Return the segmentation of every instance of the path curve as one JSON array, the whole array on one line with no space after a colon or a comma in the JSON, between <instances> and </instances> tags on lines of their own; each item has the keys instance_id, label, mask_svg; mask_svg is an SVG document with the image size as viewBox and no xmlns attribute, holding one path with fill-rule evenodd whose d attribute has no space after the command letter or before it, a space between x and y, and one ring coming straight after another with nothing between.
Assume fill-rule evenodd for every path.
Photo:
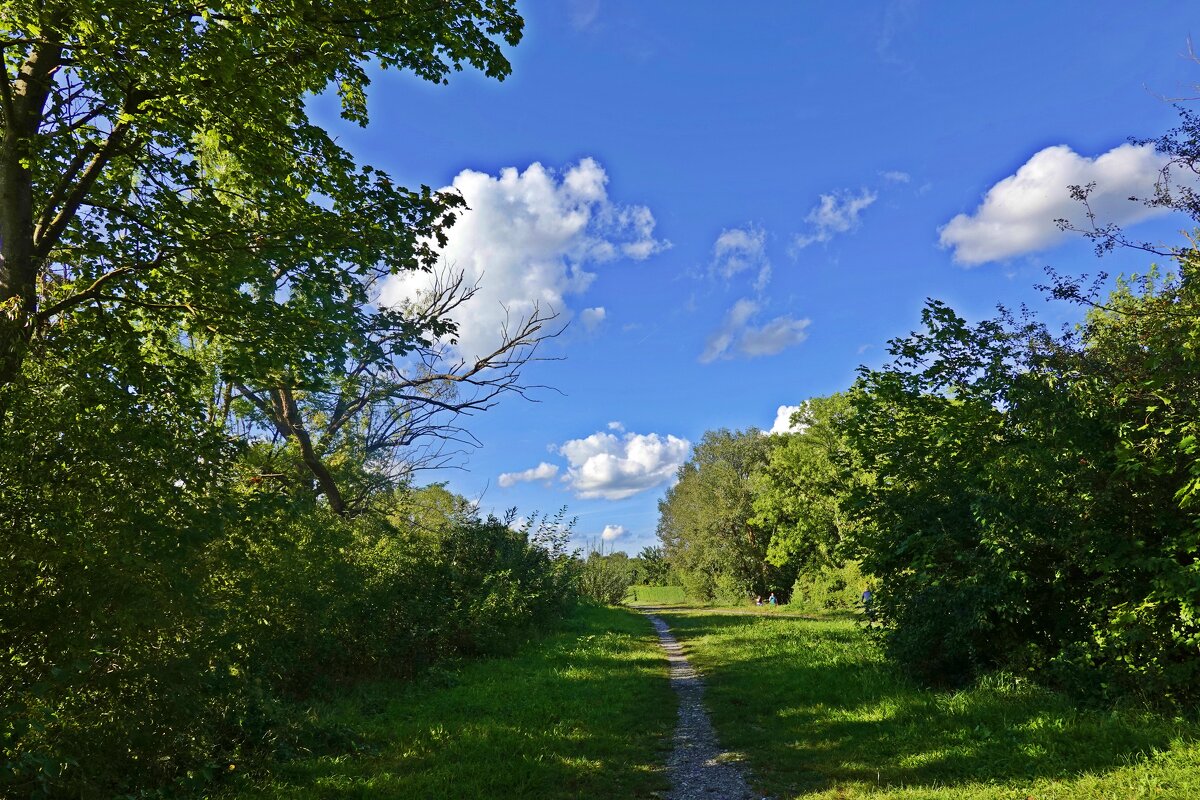
<instances>
[{"instance_id":1,"label":"path curve","mask_svg":"<svg viewBox=\"0 0 1200 800\"><path fill-rule=\"evenodd\" d=\"M673 739L674 747L667 766L672 787L667 800L757 800L760 796L751 791L742 768L730 753L721 748L702 700L705 685L696 670L688 661L666 622L655 614L646 615L657 631L670 665L670 681L679 698L678 719Z\"/></svg>"}]
</instances>

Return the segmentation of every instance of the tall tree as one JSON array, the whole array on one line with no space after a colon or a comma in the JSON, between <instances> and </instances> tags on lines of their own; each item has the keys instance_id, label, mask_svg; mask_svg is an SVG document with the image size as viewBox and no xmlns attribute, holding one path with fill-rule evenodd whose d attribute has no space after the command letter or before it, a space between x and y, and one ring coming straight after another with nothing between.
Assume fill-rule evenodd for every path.
<instances>
[{"instance_id":1,"label":"tall tree","mask_svg":"<svg viewBox=\"0 0 1200 800\"><path fill-rule=\"evenodd\" d=\"M751 475L766 462L773 441L755 428L744 431L709 430L694 450L692 458L679 469L677 482L659 503L658 533L668 559L684 580L691 593L711 598L721 583L742 593L767 591L792 585L790 581L777 575L765 559L770 536L768 531L753 523Z\"/></svg>"},{"instance_id":2,"label":"tall tree","mask_svg":"<svg viewBox=\"0 0 1200 800\"><path fill-rule=\"evenodd\" d=\"M840 561L839 545L848 533L851 520L841 506L852 485L866 478L856 464L857 456L846 440L845 429L851 410L848 395L839 394L826 398L811 398L791 418L798 431L780 436L781 442L771 450L768 460L753 477L753 522L771 533L767 559L776 566L790 566L794 569L818 571Z\"/></svg>"},{"instance_id":3,"label":"tall tree","mask_svg":"<svg viewBox=\"0 0 1200 800\"><path fill-rule=\"evenodd\" d=\"M511 70L500 45L519 41L523 24L512 0L461 0L420 4L391 0L368 4L352 0L291 4L120 1L100 6L79 0L0 6L0 271L0 387L13 382L32 340L50 323L87 304L170 317L193 332L225 341L223 370L234 376L288 374L303 377L354 349L371 275L383 270L430 268L461 198L395 186L382 171L361 167L308 117L305 102L311 95L336 87L345 119L365 124L368 65L405 69L436 83L468 64L501 79Z\"/></svg>"}]
</instances>

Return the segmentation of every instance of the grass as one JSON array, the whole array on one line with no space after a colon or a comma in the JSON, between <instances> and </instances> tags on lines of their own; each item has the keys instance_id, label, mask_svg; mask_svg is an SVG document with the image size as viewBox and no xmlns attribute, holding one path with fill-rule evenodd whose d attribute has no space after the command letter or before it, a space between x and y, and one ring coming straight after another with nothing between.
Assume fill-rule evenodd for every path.
<instances>
[{"instance_id":1,"label":"grass","mask_svg":"<svg viewBox=\"0 0 1200 800\"><path fill-rule=\"evenodd\" d=\"M720 615L698 610L663 613L708 682L706 701L724 746L747 757L758 788L776 798L868 799L1021 800L1200 797L1200 725L1133 711L1079 710L1064 696L1012 680L996 679L963 692L921 690L900 676L853 620Z\"/></svg>"},{"instance_id":2,"label":"grass","mask_svg":"<svg viewBox=\"0 0 1200 800\"><path fill-rule=\"evenodd\" d=\"M669 750L677 706L654 632L644 617L626 610L580 606L561 631L528 646L515 657L474 662L453 673L444 673L413 683L380 683L364 687L315 710L327 722L356 732L368 745L365 753L302 758L287 764L268 779L246 780L230 796L231 800L465 797L508 798L642 798L669 788L663 767Z\"/></svg>"},{"instance_id":3,"label":"grass","mask_svg":"<svg viewBox=\"0 0 1200 800\"><path fill-rule=\"evenodd\" d=\"M643 606L685 605L690 603L682 586L661 586L635 585L629 587L624 600L624 604L636 607Z\"/></svg>"}]
</instances>

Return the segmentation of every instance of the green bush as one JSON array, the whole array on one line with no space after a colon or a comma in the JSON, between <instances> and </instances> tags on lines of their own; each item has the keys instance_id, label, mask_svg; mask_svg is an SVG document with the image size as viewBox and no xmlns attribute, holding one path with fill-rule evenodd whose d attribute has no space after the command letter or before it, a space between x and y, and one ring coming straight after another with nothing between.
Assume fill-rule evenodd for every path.
<instances>
[{"instance_id":1,"label":"green bush","mask_svg":"<svg viewBox=\"0 0 1200 800\"><path fill-rule=\"evenodd\" d=\"M628 567L627 559L619 559L596 552L592 552L578 566L578 591L581 596L602 604L613 605L621 602L632 583L633 577Z\"/></svg>"},{"instance_id":2,"label":"green bush","mask_svg":"<svg viewBox=\"0 0 1200 800\"><path fill-rule=\"evenodd\" d=\"M441 660L505 651L564 612L573 590L569 559L498 520L446 514L434 530L374 513L347 520L310 499L291 497L241 466L238 452L219 431L203 425L202 390L187 359L161 356L153 368L143 359L137 337L94 336L81 324L60 346L87 351L67 361L32 361L21 382L0 389L0 643L0 796L57 797L149 796L164 791L200 791L224 774L308 746L335 732L312 731L290 700L365 676L409 675Z\"/></svg>"},{"instance_id":3,"label":"green bush","mask_svg":"<svg viewBox=\"0 0 1200 800\"><path fill-rule=\"evenodd\" d=\"M719 574L714 581L712 600L718 605L729 606L744 605L750 601L750 591L745 582L732 575Z\"/></svg>"},{"instance_id":4,"label":"green bush","mask_svg":"<svg viewBox=\"0 0 1200 800\"><path fill-rule=\"evenodd\" d=\"M205 602L211 547L237 519L235 503L229 501L232 451L221 436L193 421L203 415L192 365L166 351L151 365L141 350L152 345L129 334L130 323L94 313L54 336L53 348L64 357L31 360L20 380L0 389L0 655L0 794L8 796L107 796L178 783L236 757L238 741L225 730L235 661L223 646L219 613Z\"/></svg>"},{"instance_id":5,"label":"green bush","mask_svg":"<svg viewBox=\"0 0 1200 800\"><path fill-rule=\"evenodd\" d=\"M793 585L789 603L795 610L813 613L834 610L862 610L862 594L869 584L868 578L863 575L856 562L848 561L840 566L831 567L815 572L802 572Z\"/></svg>"},{"instance_id":6,"label":"green bush","mask_svg":"<svg viewBox=\"0 0 1200 800\"><path fill-rule=\"evenodd\" d=\"M857 488L848 506L860 524L851 544L865 571L881 579L875 595L890 653L928 680L960 682L995 668L1037 676L1093 694L1134 695L1181 706L1194 703L1200 683L1200 576L1195 567L1198 516L1196 434L1200 410L1200 298L1193 273L1196 252L1180 255L1181 277L1123 282L1104 304L1095 308L1077 336L1053 336L1041 325L1005 315L971 326L941 303L931 303L924 315L926 330L893 343L894 365L864 374L853 398L857 413L848 430L876 480Z\"/></svg>"}]
</instances>

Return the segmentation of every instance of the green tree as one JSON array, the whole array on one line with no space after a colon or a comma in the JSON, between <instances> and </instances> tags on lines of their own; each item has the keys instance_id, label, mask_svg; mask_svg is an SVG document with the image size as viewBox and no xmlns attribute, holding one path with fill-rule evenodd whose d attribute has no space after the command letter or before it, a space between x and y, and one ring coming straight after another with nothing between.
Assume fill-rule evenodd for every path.
<instances>
[{"instance_id":1,"label":"green tree","mask_svg":"<svg viewBox=\"0 0 1200 800\"><path fill-rule=\"evenodd\" d=\"M1095 689L1098 682L1114 692L1139 686L1162 698L1187 698L1196 684L1196 511L1189 498L1195 458L1188 432L1196 417L1196 320L1189 259L1182 259L1180 280L1123 285L1075 335L1053 336L1041 324L1005 315L972 326L943 304L931 302L924 313L925 330L892 343L893 363L881 370L864 371L852 395L851 442L876 480L855 488L849 506L860 519L851 543L865 570L880 580L875 596L891 652L926 678L955 681L1000 666Z\"/></svg>"},{"instance_id":2,"label":"green tree","mask_svg":"<svg viewBox=\"0 0 1200 800\"><path fill-rule=\"evenodd\" d=\"M636 559L639 563L641 580L644 584L655 586L667 586L670 579L671 567L666 557L663 547L646 546L639 553Z\"/></svg>"},{"instance_id":3,"label":"green tree","mask_svg":"<svg viewBox=\"0 0 1200 800\"><path fill-rule=\"evenodd\" d=\"M707 432L694 449L692 457L679 469L677 482L659 503L658 533L667 557L693 596L710 599L718 593L731 596L726 599L790 587L792 580L765 562L771 532L753 522L751 476L765 463L774 444L773 439L752 428L745 431L732 432L725 429Z\"/></svg>"},{"instance_id":4,"label":"green tree","mask_svg":"<svg viewBox=\"0 0 1200 800\"><path fill-rule=\"evenodd\" d=\"M814 572L840 564L839 545L846 535L851 521L841 506L852 485L864 479L855 464L856 456L846 440L845 429L852 409L847 394L837 394L827 398L814 398L804 402L791 421L800 430L779 436L780 442L772 449L766 462L752 477L754 523L771 533L766 559L779 568L790 565L795 569Z\"/></svg>"},{"instance_id":5,"label":"green tree","mask_svg":"<svg viewBox=\"0 0 1200 800\"><path fill-rule=\"evenodd\" d=\"M501 79L511 70L499 43L517 43L523 24L511 1L454 0L423 9L399 1L370 5L342 2L274 8L255 3L177 4L127 0L103 7L66 0L47 4L5 4L0 12L5 41L0 97L0 387L13 382L33 340L78 307L92 305L167 318L193 335L222 341L222 371L234 378L285 375L290 383L318 376L322 365L343 360L361 342L361 330L399 325L387 310L367 311L367 291L380 271L430 268L461 198L394 186L385 173L362 166L309 119L304 102L312 95L336 87L345 119L365 124L368 65L405 69L436 83L467 64Z\"/></svg>"},{"instance_id":6,"label":"green tree","mask_svg":"<svg viewBox=\"0 0 1200 800\"><path fill-rule=\"evenodd\" d=\"M397 270L432 269L462 198L394 185L386 174L356 161L308 117L306 104L316 93L337 90L346 119L365 124L368 67L399 68L438 83L467 65L500 79L510 70L501 46L519 41L522 23L512 0L455 0L419 7L400 2L281 5L117 2L101 5L68 1L0 7L0 558L0 795L127 796L188 789L288 738L281 697L382 668L402 673L433 659L496 650L565 601L571 574L562 557L497 520L456 519L420 537L376 515L340 517L313 464L325 466L348 507L366 487L375 498L391 496L367 443L392 414L388 447L411 441L412 423L439 401L487 406L487 397L457 389L476 377L429 362L397 378L406 357L421 361L454 335L444 302L429 314L371 305L380 280ZM239 413L239 386L282 405L289 422L298 415L313 443L311 460L296 433L283 459L269 444L268 417Z\"/></svg>"}]
</instances>

